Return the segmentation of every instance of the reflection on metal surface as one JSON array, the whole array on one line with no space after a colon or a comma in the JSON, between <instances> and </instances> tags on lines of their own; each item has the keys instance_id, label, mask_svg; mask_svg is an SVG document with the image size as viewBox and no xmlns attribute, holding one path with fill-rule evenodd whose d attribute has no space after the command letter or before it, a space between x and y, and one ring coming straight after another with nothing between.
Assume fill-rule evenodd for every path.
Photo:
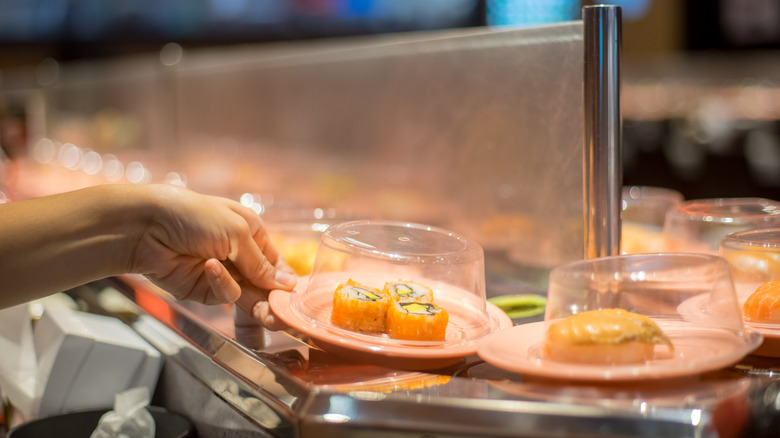
<instances>
[{"instance_id":1,"label":"reflection on metal surface","mask_svg":"<svg viewBox=\"0 0 780 438\"><path fill-rule=\"evenodd\" d=\"M369 382L360 382L352 384L336 385L335 388L336 392L349 393L352 397L360 398L363 393L373 394L380 393L389 393L415 390L432 387L445 384L449 382L451 377L447 375L441 375L422 373L408 373L410 374L383 379L379 379Z\"/></svg>"},{"instance_id":2,"label":"reflection on metal surface","mask_svg":"<svg viewBox=\"0 0 780 438\"><path fill-rule=\"evenodd\" d=\"M291 436L295 423L294 407L306 393L301 385L291 380L287 374L273 371L261 358L211 326L199 316L162 294L155 303L157 313L166 316L164 323L143 315L134 323L134 328L154 346L185 368L217 395L254 421L265 430L274 431L280 436ZM133 283L133 292L138 293L144 281L138 278ZM145 285L148 293L156 293L157 288L149 283ZM168 306L168 312L159 312L162 305ZM211 306L228 312L227 308ZM125 282L130 278L124 277Z\"/></svg>"},{"instance_id":3,"label":"reflection on metal surface","mask_svg":"<svg viewBox=\"0 0 780 438\"><path fill-rule=\"evenodd\" d=\"M244 414L252 419L265 429L275 429L279 427L282 421L279 415L259 399L248 394L242 394L236 380L230 379L214 381L212 388L216 394L238 409Z\"/></svg>"},{"instance_id":4,"label":"reflection on metal surface","mask_svg":"<svg viewBox=\"0 0 780 438\"><path fill-rule=\"evenodd\" d=\"M598 407L495 399L480 400L472 399L442 398L417 400L424 408L410 408L409 401L402 398L391 398L370 402L359 402L346 395L312 400L304 416L301 431L301 437L338 437L379 436L396 437L417 436L427 433L440 437L538 437L541 433L547 436L590 437L597 431L599 436L668 436L691 437L700 436L696 430L699 425L692 422L690 412L683 413L686 418L653 420L607 412ZM335 424L326 420L334 415L342 419L348 417L351 421Z\"/></svg>"},{"instance_id":5,"label":"reflection on metal surface","mask_svg":"<svg viewBox=\"0 0 780 438\"><path fill-rule=\"evenodd\" d=\"M771 378L777 378L780 374L780 364L775 357L750 356L733 367L738 372L753 376Z\"/></svg>"}]
</instances>

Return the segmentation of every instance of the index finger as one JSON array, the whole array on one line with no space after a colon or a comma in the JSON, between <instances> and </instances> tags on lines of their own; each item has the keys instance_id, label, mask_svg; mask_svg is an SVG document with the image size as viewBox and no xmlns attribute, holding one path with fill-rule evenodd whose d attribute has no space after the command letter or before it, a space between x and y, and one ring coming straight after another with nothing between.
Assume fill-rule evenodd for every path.
<instances>
[{"instance_id":1,"label":"index finger","mask_svg":"<svg viewBox=\"0 0 780 438\"><path fill-rule=\"evenodd\" d=\"M231 249L228 257L245 279L256 287L267 289L278 289L291 290L295 283L295 278L289 273L279 269L275 266L279 259L279 254L270 242L270 239L259 216L250 209L239 205L234 206L234 211L243 219L245 227L238 227L238 233L231 238Z\"/></svg>"},{"instance_id":2,"label":"index finger","mask_svg":"<svg viewBox=\"0 0 780 438\"><path fill-rule=\"evenodd\" d=\"M234 210L238 214L246 221L249 226L252 237L255 243L268 261L275 266L279 263L280 254L272 243L265 224L258 214L249 208L239 204Z\"/></svg>"}]
</instances>

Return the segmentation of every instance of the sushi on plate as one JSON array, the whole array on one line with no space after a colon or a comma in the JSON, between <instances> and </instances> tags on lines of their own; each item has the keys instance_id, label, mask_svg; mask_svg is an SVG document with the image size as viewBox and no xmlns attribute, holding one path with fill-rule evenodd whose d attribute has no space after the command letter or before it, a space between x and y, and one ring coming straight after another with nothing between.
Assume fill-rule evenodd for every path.
<instances>
[{"instance_id":1,"label":"sushi on plate","mask_svg":"<svg viewBox=\"0 0 780 438\"><path fill-rule=\"evenodd\" d=\"M339 284L335 291L333 299L333 306L331 314L331 323L341 328L353 331L369 333L383 333L386 329L386 314L392 300L387 294L378 289L350 280L345 283Z\"/></svg>"}]
</instances>

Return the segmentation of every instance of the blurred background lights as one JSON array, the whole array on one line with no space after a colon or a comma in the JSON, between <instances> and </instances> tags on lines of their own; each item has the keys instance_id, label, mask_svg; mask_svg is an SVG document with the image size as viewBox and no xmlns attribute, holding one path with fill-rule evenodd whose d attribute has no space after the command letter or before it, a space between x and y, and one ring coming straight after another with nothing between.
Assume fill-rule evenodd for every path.
<instances>
[{"instance_id":1,"label":"blurred background lights","mask_svg":"<svg viewBox=\"0 0 780 438\"><path fill-rule=\"evenodd\" d=\"M532 0L487 0L486 7L486 17L488 25L493 26L525 27L557 22L575 20L580 16L580 0L548 0L544 1Z\"/></svg>"},{"instance_id":2,"label":"blurred background lights","mask_svg":"<svg viewBox=\"0 0 780 438\"><path fill-rule=\"evenodd\" d=\"M239 200L240 204L247 207L251 206L254 202L254 196L250 193L245 193L240 196Z\"/></svg>"},{"instance_id":3,"label":"blurred background lights","mask_svg":"<svg viewBox=\"0 0 780 438\"><path fill-rule=\"evenodd\" d=\"M47 58L41 61L36 70L36 79L39 85L44 86L48 86L53 84L57 81L59 74L59 63L55 60L51 58Z\"/></svg>"},{"instance_id":4,"label":"blurred background lights","mask_svg":"<svg viewBox=\"0 0 780 438\"><path fill-rule=\"evenodd\" d=\"M79 169L82 163L83 153L80 148L71 143L65 143L60 148L57 160L59 164L66 168L73 170Z\"/></svg>"},{"instance_id":5,"label":"blurred background lights","mask_svg":"<svg viewBox=\"0 0 780 438\"><path fill-rule=\"evenodd\" d=\"M34 144L32 153L35 160L40 163L51 163L55 161L57 154L57 147L55 143L50 139L46 138L41 138Z\"/></svg>"},{"instance_id":6,"label":"blurred background lights","mask_svg":"<svg viewBox=\"0 0 780 438\"><path fill-rule=\"evenodd\" d=\"M121 180L124 176L124 166L120 160L115 156L111 154L107 154L103 156L103 175L107 181L112 182L116 182Z\"/></svg>"},{"instance_id":7,"label":"blurred background lights","mask_svg":"<svg viewBox=\"0 0 780 438\"><path fill-rule=\"evenodd\" d=\"M170 172L166 174L162 182L169 184L183 187L187 186L185 178L180 174L176 172Z\"/></svg>"},{"instance_id":8,"label":"blurred background lights","mask_svg":"<svg viewBox=\"0 0 780 438\"><path fill-rule=\"evenodd\" d=\"M240 204L251 209L257 213L262 215L265 211L265 208L260 197L255 195L251 193L245 193L240 196L239 200Z\"/></svg>"},{"instance_id":9,"label":"blurred background lights","mask_svg":"<svg viewBox=\"0 0 780 438\"><path fill-rule=\"evenodd\" d=\"M160 56L160 60L162 64L168 66L172 66L177 64L181 61L183 52L182 48L179 44L175 43L168 43L161 49Z\"/></svg>"},{"instance_id":10,"label":"blurred background lights","mask_svg":"<svg viewBox=\"0 0 780 438\"><path fill-rule=\"evenodd\" d=\"M102 158L100 154L93 150L89 150L84 153L82 166L82 170L86 173L90 175L96 175L101 171L102 167Z\"/></svg>"},{"instance_id":11,"label":"blurred background lights","mask_svg":"<svg viewBox=\"0 0 780 438\"><path fill-rule=\"evenodd\" d=\"M126 176L128 181L135 184L140 184L147 183L151 182L151 174L149 170L141 163L137 161L133 161L127 165L126 172Z\"/></svg>"}]
</instances>

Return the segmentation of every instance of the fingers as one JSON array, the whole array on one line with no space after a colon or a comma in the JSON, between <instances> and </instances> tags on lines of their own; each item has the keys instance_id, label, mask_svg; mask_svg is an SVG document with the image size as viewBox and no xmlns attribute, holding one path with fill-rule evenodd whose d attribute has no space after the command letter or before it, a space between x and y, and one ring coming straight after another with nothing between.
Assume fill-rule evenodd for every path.
<instances>
[{"instance_id":1,"label":"fingers","mask_svg":"<svg viewBox=\"0 0 780 438\"><path fill-rule=\"evenodd\" d=\"M268 233L264 223L258 214L252 210L241 205L237 204L233 210L245 220L249 228L253 240L262 253L271 264L275 266L280 259L280 254L272 244Z\"/></svg>"},{"instance_id":2,"label":"fingers","mask_svg":"<svg viewBox=\"0 0 780 438\"><path fill-rule=\"evenodd\" d=\"M287 263L284 259L280 258L279 258L277 263L276 264L276 268L283 271L288 273L294 276L298 276L295 270L289 265Z\"/></svg>"},{"instance_id":3,"label":"fingers","mask_svg":"<svg viewBox=\"0 0 780 438\"><path fill-rule=\"evenodd\" d=\"M277 318L271 309L270 304L266 301L260 301L254 306L252 315L256 320L260 321L263 326L272 331L284 330L287 326L284 322Z\"/></svg>"},{"instance_id":4,"label":"fingers","mask_svg":"<svg viewBox=\"0 0 780 438\"><path fill-rule=\"evenodd\" d=\"M231 244L231 250L228 258L236 267L244 278L256 287L263 289L277 289L290 290L295 286L296 280L291 269L285 269L286 265L279 265L279 254L270 242L269 238L260 218L254 212L239 205L235 210L246 222L246 228L240 231Z\"/></svg>"},{"instance_id":5,"label":"fingers","mask_svg":"<svg viewBox=\"0 0 780 438\"><path fill-rule=\"evenodd\" d=\"M283 329L287 327L283 322L274 315L267 300L269 292L244 286L242 295L235 303L246 315L259 322L265 327L270 330L275 331Z\"/></svg>"},{"instance_id":6,"label":"fingers","mask_svg":"<svg viewBox=\"0 0 780 438\"><path fill-rule=\"evenodd\" d=\"M263 291L251 289L245 285L239 298L235 301L235 305L239 307L246 314L251 316L256 303L267 299L268 293Z\"/></svg>"},{"instance_id":7,"label":"fingers","mask_svg":"<svg viewBox=\"0 0 780 438\"><path fill-rule=\"evenodd\" d=\"M297 280L295 276L281 267L278 269L269 262L261 252L249 250L249 251L237 254L235 259L231 258L230 259L243 277L255 287L268 290L274 289L293 290Z\"/></svg>"},{"instance_id":8,"label":"fingers","mask_svg":"<svg viewBox=\"0 0 780 438\"><path fill-rule=\"evenodd\" d=\"M219 261L215 259L210 259L205 262L204 270L206 278L215 298L221 303L231 303L236 301L241 295L241 289L237 282L232 277L225 266Z\"/></svg>"}]
</instances>

